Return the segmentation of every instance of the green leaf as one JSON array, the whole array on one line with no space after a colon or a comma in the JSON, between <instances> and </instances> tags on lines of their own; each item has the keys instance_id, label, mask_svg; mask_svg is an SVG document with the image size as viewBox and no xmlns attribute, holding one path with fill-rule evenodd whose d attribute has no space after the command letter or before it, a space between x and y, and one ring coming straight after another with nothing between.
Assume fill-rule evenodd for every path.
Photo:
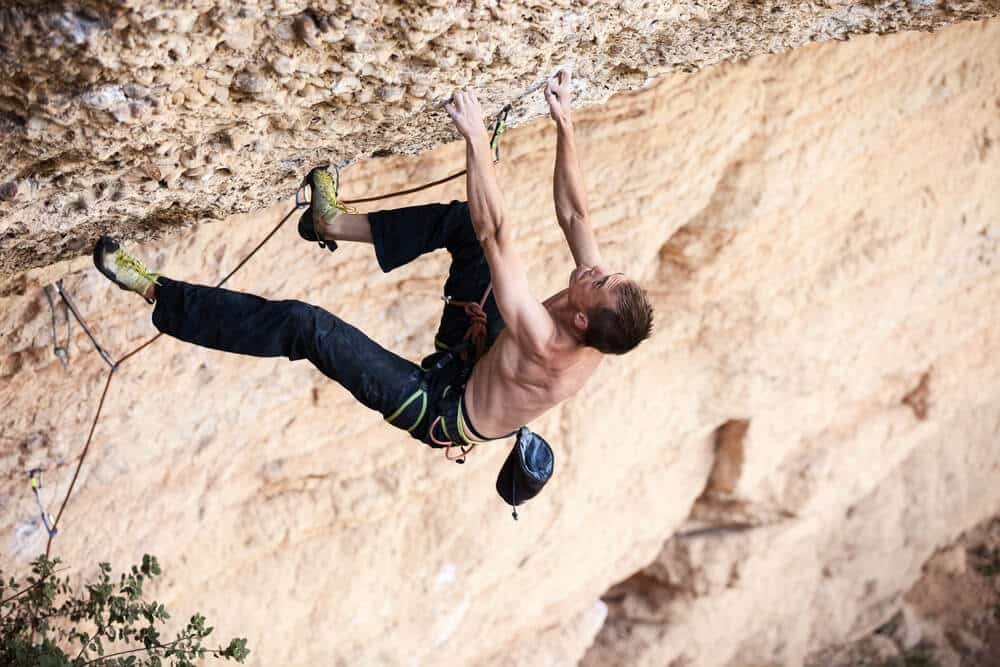
<instances>
[{"instance_id":1,"label":"green leaf","mask_svg":"<svg viewBox=\"0 0 1000 667\"><path fill-rule=\"evenodd\" d=\"M156 558L148 554L143 555L142 570L143 574L150 576L157 576L161 574L160 566Z\"/></svg>"},{"instance_id":2,"label":"green leaf","mask_svg":"<svg viewBox=\"0 0 1000 667\"><path fill-rule=\"evenodd\" d=\"M227 659L233 659L241 663L249 656L250 652L246 647L247 640L244 638L233 638L225 650L222 651L221 656Z\"/></svg>"}]
</instances>

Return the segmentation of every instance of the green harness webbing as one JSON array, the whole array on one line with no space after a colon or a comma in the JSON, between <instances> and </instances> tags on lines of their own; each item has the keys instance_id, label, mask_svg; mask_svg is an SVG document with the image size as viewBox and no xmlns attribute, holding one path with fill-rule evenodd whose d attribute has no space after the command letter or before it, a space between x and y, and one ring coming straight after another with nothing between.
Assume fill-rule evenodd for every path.
<instances>
[{"instance_id":1,"label":"green harness webbing","mask_svg":"<svg viewBox=\"0 0 1000 667\"><path fill-rule=\"evenodd\" d=\"M422 420L425 414L427 406L427 392L423 389L418 389L390 416L385 419L388 423L392 424L397 417L414 401L419 397L422 401L420 413L416 420L406 431L411 432Z\"/></svg>"}]
</instances>

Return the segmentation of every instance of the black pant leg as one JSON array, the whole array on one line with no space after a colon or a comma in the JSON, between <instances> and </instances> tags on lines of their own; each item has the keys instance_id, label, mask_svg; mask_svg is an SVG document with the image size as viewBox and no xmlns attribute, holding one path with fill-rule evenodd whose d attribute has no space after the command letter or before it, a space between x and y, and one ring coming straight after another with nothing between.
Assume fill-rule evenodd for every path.
<instances>
[{"instance_id":1,"label":"black pant leg","mask_svg":"<svg viewBox=\"0 0 1000 667\"><path fill-rule=\"evenodd\" d=\"M377 259L380 267L384 272L388 272L413 260L423 254L447 247L453 253L468 244L469 234L478 248L478 242L471 230L471 221L467 202L453 201L447 204L436 203L372 212L368 214Z\"/></svg>"},{"instance_id":2,"label":"black pant leg","mask_svg":"<svg viewBox=\"0 0 1000 667\"><path fill-rule=\"evenodd\" d=\"M362 332L324 309L296 300L273 301L254 295L213 287L194 285L161 277L152 322L162 332L181 340L217 350L262 357L286 356L291 360L309 359L320 371L346 388L362 404L385 415L391 414L419 385L423 373L418 366L381 347Z\"/></svg>"},{"instance_id":3,"label":"black pant leg","mask_svg":"<svg viewBox=\"0 0 1000 667\"><path fill-rule=\"evenodd\" d=\"M457 301L480 301L491 282L491 275L473 226L467 202L453 201L448 204L432 204L368 213L378 263L384 272L388 272L428 252L443 248L448 250L452 259L443 294ZM448 349L461 344L471 322L460 307L445 305L443 309L441 321L435 339L436 349ZM488 317L487 345L491 345L505 326L492 293L484 306Z\"/></svg>"}]
</instances>

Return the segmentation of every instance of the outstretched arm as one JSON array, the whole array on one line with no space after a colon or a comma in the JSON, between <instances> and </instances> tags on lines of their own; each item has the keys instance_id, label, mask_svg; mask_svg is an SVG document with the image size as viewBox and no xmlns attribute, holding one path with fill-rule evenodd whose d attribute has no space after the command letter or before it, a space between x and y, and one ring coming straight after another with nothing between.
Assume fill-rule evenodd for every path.
<instances>
[{"instance_id":1,"label":"outstretched arm","mask_svg":"<svg viewBox=\"0 0 1000 667\"><path fill-rule=\"evenodd\" d=\"M467 196L473 225L490 269L496 301L507 328L525 350L541 351L554 332L554 323L548 312L531 294L523 265L514 248L509 220L493 167L492 156L479 102L471 91L457 91L445 108L466 141L467 179Z\"/></svg>"},{"instance_id":2,"label":"outstretched arm","mask_svg":"<svg viewBox=\"0 0 1000 667\"><path fill-rule=\"evenodd\" d=\"M601 258L591 225L584 187L578 164L571 113L571 74L561 69L545 88L545 96L550 108L550 113L557 126L557 144L553 183L553 193L557 219L563 231L577 265L595 266L601 264Z\"/></svg>"}]
</instances>

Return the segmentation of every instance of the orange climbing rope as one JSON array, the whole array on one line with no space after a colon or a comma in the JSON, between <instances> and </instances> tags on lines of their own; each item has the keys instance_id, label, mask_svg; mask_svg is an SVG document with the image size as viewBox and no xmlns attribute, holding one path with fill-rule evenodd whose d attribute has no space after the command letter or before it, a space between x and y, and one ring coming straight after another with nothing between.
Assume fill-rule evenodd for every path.
<instances>
[{"instance_id":1,"label":"orange climbing rope","mask_svg":"<svg viewBox=\"0 0 1000 667\"><path fill-rule=\"evenodd\" d=\"M71 299L58 282L55 289L73 316L83 328L104 361L109 365L110 369L88 436L80 456L70 484L51 527L46 547L46 558L50 555L53 538L57 532L59 523L73 491L81 469L89 450L114 374L123 363L159 339L164 334L160 332L115 362L97 341ZM216 287L221 287L263 247L284 224L296 209L294 207L257 246L231 271L223 279L217 283Z\"/></svg>"},{"instance_id":2,"label":"orange climbing rope","mask_svg":"<svg viewBox=\"0 0 1000 667\"><path fill-rule=\"evenodd\" d=\"M485 303L492 290L492 282L487 288L480 302L470 301L457 301L448 296L443 297L446 304L463 308L470 321L470 325L464 337L473 347L475 351L475 359L478 360L486 350L487 336L487 315L484 309ZM463 351L463 358L468 358Z\"/></svg>"}]
</instances>

